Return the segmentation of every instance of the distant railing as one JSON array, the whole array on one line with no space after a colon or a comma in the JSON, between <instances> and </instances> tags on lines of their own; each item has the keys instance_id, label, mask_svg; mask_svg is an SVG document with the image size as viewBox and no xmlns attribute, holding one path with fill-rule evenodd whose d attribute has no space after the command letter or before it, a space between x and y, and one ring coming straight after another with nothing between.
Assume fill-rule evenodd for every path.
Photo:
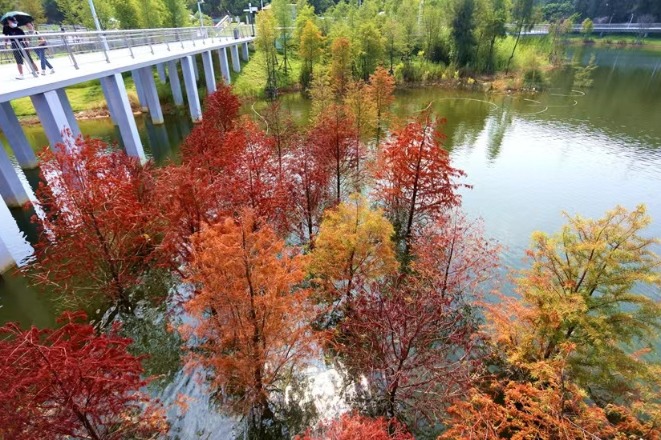
<instances>
[{"instance_id":1,"label":"distant railing","mask_svg":"<svg viewBox=\"0 0 661 440\"><path fill-rule=\"evenodd\" d=\"M594 24L592 32L594 35L602 32L615 33L639 33L643 34L650 33L661 33L661 23L620 23L614 24ZM525 34L548 34L549 32L550 24L539 24L541 25L536 25ZM572 33L580 33L582 30L582 25L573 25ZM513 28L511 24L509 28Z\"/></svg>"},{"instance_id":2,"label":"distant railing","mask_svg":"<svg viewBox=\"0 0 661 440\"><path fill-rule=\"evenodd\" d=\"M68 57L74 69L79 69L81 62L89 63L104 62L110 63L116 59L144 55L146 50L153 55L157 52L166 53L176 48L196 47L222 40L252 37L252 27L242 24L229 23L221 27L200 27L124 30L65 32L39 32L39 35L13 36L0 36L0 64L15 63L14 50L26 59L26 53L32 53L32 59L38 64L38 58L33 50L39 49L38 42L39 37L43 37L46 41L47 54L48 58ZM21 44L12 44L12 40L28 41L28 45L25 49ZM99 57L81 57L81 55L98 53ZM26 62L27 68L32 71L29 62Z\"/></svg>"}]
</instances>

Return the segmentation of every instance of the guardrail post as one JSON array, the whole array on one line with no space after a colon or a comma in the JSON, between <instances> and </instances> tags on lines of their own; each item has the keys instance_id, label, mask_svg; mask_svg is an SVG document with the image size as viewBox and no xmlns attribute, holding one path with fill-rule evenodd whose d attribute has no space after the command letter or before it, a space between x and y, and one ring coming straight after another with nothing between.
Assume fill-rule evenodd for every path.
<instances>
[{"instance_id":1,"label":"guardrail post","mask_svg":"<svg viewBox=\"0 0 661 440\"><path fill-rule=\"evenodd\" d=\"M130 53L131 58L135 59L135 57L132 48L131 41L131 37L129 34L126 39L128 48Z\"/></svg>"},{"instance_id":2,"label":"guardrail post","mask_svg":"<svg viewBox=\"0 0 661 440\"><path fill-rule=\"evenodd\" d=\"M97 34L98 39L102 49L107 63L110 63L110 61L108 53L108 47L106 38L104 34Z\"/></svg>"},{"instance_id":3,"label":"guardrail post","mask_svg":"<svg viewBox=\"0 0 661 440\"><path fill-rule=\"evenodd\" d=\"M67 37L63 35L62 37L63 43L71 60L73 64L75 69L78 71L79 67L75 58L67 41Z\"/></svg>"}]
</instances>

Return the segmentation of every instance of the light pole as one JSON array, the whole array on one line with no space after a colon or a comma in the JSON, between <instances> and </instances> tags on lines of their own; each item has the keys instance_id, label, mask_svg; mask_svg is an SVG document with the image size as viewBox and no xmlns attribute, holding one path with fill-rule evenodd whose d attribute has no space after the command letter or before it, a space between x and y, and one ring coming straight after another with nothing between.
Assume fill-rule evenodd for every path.
<instances>
[{"instance_id":1,"label":"light pole","mask_svg":"<svg viewBox=\"0 0 661 440\"><path fill-rule=\"evenodd\" d=\"M92 15L96 28L98 32L102 32L102 30L100 24L94 5L93 0L89 0L89 4ZM101 33L100 36L105 51L109 50L109 47L106 38Z\"/></svg>"},{"instance_id":2,"label":"light pole","mask_svg":"<svg viewBox=\"0 0 661 440\"><path fill-rule=\"evenodd\" d=\"M201 9L201 4L204 4L204 0L198 0L197 2L199 18L200 23L200 27L203 28L203 21Z\"/></svg>"}]
</instances>

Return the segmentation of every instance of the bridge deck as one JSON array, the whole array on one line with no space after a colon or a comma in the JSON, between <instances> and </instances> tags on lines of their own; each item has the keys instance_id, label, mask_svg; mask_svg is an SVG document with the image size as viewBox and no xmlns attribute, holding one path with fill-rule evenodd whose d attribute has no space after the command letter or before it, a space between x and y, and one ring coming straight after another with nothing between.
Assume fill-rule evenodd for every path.
<instances>
[{"instance_id":1,"label":"bridge deck","mask_svg":"<svg viewBox=\"0 0 661 440\"><path fill-rule=\"evenodd\" d=\"M79 54L74 55L79 68L75 68L70 57L62 54L48 59L56 73L43 76L34 77L24 65L24 80L15 79L19 74L15 64L0 64L0 102L7 101L69 86L82 82L157 64L195 54L252 41L254 37L241 37L237 39L226 37L204 38L199 36L199 39L191 39L175 42L146 45L113 49L107 51L110 62L107 62L103 51ZM31 57L40 68L38 57L32 52Z\"/></svg>"}]
</instances>

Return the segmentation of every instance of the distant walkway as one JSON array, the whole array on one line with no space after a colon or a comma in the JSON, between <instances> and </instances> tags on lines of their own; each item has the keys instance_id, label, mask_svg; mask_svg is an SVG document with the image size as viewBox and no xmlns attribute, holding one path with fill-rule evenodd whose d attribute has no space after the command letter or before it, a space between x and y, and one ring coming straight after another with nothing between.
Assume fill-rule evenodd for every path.
<instances>
[{"instance_id":1,"label":"distant walkway","mask_svg":"<svg viewBox=\"0 0 661 440\"><path fill-rule=\"evenodd\" d=\"M661 23L623 23L619 24L594 24L592 34L626 33L647 35L648 34L661 34ZM550 24L535 25L530 31L522 33L525 35L545 35L549 33ZM582 29L582 25L574 25L572 32L575 33L581 33Z\"/></svg>"}]
</instances>

